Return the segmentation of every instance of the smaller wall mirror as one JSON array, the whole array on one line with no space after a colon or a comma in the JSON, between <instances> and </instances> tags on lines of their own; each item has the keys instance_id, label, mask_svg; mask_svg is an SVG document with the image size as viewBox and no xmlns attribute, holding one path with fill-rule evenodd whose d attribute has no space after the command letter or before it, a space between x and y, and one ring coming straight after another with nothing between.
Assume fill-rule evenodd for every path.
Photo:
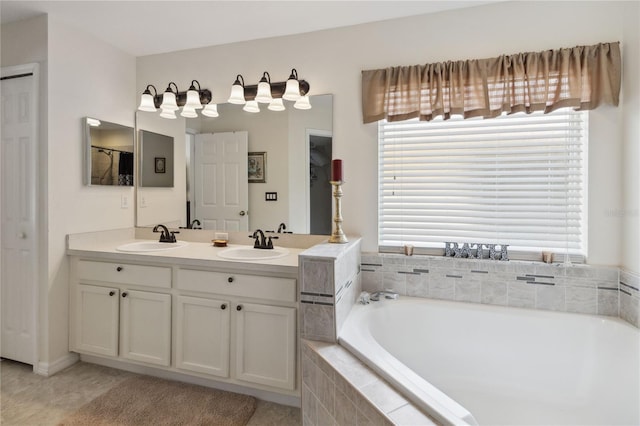
<instances>
[{"instance_id":1,"label":"smaller wall mirror","mask_svg":"<svg viewBox=\"0 0 640 426\"><path fill-rule=\"evenodd\" d=\"M174 187L174 138L170 136L160 134L144 130L140 130L139 138L140 144L140 186L145 187Z\"/></svg>"},{"instance_id":2,"label":"smaller wall mirror","mask_svg":"<svg viewBox=\"0 0 640 426\"><path fill-rule=\"evenodd\" d=\"M85 135L85 185L134 186L134 128L89 117L84 117Z\"/></svg>"}]
</instances>

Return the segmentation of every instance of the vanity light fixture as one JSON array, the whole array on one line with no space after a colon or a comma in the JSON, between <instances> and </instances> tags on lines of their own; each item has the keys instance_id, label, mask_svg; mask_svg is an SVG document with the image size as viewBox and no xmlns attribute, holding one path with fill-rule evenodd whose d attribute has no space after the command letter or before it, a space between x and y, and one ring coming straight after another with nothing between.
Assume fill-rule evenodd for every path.
<instances>
[{"instance_id":1,"label":"vanity light fixture","mask_svg":"<svg viewBox=\"0 0 640 426\"><path fill-rule=\"evenodd\" d=\"M245 97L245 93L244 80L242 75L238 74L235 81L232 86L231 93L228 102L234 104L241 104L241 105L246 103Z\"/></svg>"},{"instance_id":2,"label":"vanity light fixture","mask_svg":"<svg viewBox=\"0 0 640 426\"><path fill-rule=\"evenodd\" d=\"M142 111L153 112L157 111L157 107L161 109L160 117L171 119L176 119L176 112L182 107L181 116L192 118L197 117L197 109L203 109L203 104L208 106L211 102L212 96L211 91L201 88L200 83L196 80L192 80L189 90L185 92L180 92L177 86L174 82L170 82L162 95L158 95L156 87L152 85L148 85L142 95L140 105L138 109ZM217 106L213 103L208 109L206 115L211 116L213 109L217 115ZM153 95L150 89L153 89Z\"/></svg>"},{"instance_id":3,"label":"vanity light fixture","mask_svg":"<svg viewBox=\"0 0 640 426\"><path fill-rule=\"evenodd\" d=\"M255 97L255 100L260 103L270 103L273 98L271 92L271 84L270 77L269 73L265 71L258 85L257 89L257 93Z\"/></svg>"},{"instance_id":4,"label":"vanity light fixture","mask_svg":"<svg viewBox=\"0 0 640 426\"><path fill-rule=\"evenodd\" d=\"M282 98L286 100L293 101L297 101L300 97L300 85L298 79L297 71L294 67L291 72L290 76L286 83L285 93L283 94Z\"/></svg>"},{"instance_id":5,"label":"vanity light fixture","mask_svg":"<svg viewBox=\"0 0 640 426\"><path fill-rule=\"evenodd\" d=\"M309 101L308 94L310 87L309 83L304 80L300 80L296 69L292 69L290 76L286 82L272 82L269 73L265 71L257 85L246 85L242 75L238 74L235 81L232 86L231 94L227 102L235 104L243 104L253 101L257 101L242 109L249 112L259 112L259 107L256 103L269 103L268 109L274 111L282 111L286 109L283 100L295 101L294 108L299 109L310 109L311 105Z\"/></svg>"},{"instance_id":6,"label":"vanity light fixture","mask_svg":"<svg viewBox=\"0 0 640 426\"><path fill-rule=\"evenodd\" d=\"M101 124L100 120L88 117L87 118L86 120L88 125L94 127L99 127Z\"/></svg>"}]
</instances>

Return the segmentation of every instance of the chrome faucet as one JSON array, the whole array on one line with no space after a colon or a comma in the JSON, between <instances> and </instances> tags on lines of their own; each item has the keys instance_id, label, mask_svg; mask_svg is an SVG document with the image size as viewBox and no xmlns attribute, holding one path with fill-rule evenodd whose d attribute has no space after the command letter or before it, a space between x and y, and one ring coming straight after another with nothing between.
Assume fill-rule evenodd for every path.
<instances>
[{"instance_id":1,"label":"chrome faucet","mask_svg":"<svg viewBox=\"0 0 640 426\"><path fill-rule=\"evenodd\" d=\"M153 232L159 232L161 233L160 237L159 242L164 243L173 243L177 242L175 235L177 233L179 233L179 231L169 231L167 227L165 225L159 224L160 225L156 225L153 229Z\"/></svg>"},{"instance_id":2,"label":"chrome faucet","mask_svg":"<svg viewBox=\"0 0 640 426\"><path fill-rule=\"evenodd\" d=\"M398 297L398 293L394 291L390 290L381 290L383 291L378 291L373 293L369 296L369 300L374 301L379 301L381 296L383 296L387 299L397 299Z\"/></svg>"}]
</instances>

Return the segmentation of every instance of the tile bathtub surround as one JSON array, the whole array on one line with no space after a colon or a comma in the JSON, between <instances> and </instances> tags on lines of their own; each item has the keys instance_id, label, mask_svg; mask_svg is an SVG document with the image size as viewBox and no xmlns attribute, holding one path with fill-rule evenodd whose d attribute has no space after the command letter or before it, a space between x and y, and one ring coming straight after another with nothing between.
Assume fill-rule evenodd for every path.
<instances>
[{"instance_id":1,"label":"tile bathtub surround","mask_svg":"<svg viewBox=\"0 0 640 426\"><path fill-rule=\"evenodd\" d=\"M620 272L619 289L620 317L626 321L640 328L640 275L629 271L621 270Z\"/></svg>"},{"instance_id":2,"label":"tile bathtub surround","mask_svg":"<svg viewBox=\"0 0 640 426\"><path fill-rule=\"evenodd\" d=\"M299 257L300 319L301 337L309 339L331 342L335 342L338 331L361 289L360 270L360 238L352 238L348 244L319 244L301 253Z\"/></svg>"},{"instance_id":3,"label":"tile bathtub surround","mask_svg":"<svg viewBox=\"0 0 640 426\"><path fill-rule=\"evenodd\" d=\"M575 264L567 267L561 264L545 264L540 262L476 260L434 256L406 256L399 254L375 253L363 253L361 258L362 290L372 292L384 289L391 289L403 295L526 308L601 315L619 317L640 328L640 276L614 267L609 267Z\"/></svg>"},{"instance_id":4,"label":"tile bathtub surround","mask_svg":"<svg viewBox=\"0 0 640 426\"><path fill-rule=\"evenodd\" d=\"M435 425L434 421L401 395L377 374L339 345L331 343L302 340L302 408L303 426L344 425Z\"/></svg>"}]
</instances>

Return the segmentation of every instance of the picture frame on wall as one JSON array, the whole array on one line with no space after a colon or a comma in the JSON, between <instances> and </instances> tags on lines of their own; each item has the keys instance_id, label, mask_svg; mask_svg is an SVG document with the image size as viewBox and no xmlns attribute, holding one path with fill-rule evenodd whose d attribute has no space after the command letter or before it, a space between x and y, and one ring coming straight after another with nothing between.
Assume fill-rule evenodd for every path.
<instances>
[{"instance_id":1,"label":"picture frame on wall","mask_svg":"<svg viewBox=\"0 0 640 426\"><path fill-rule=\"evenodd\" d=\"M155 162L155 173L166 173L166 157L156 157L154 158Z\"/></svg>"},{"instance_id":2,"label":"picture frame on wall","mask_svg":"<svg viewBox=\"0 0 640 426\"><path fill-rule=\"evenodd\" d=\"M266 152L248 152L248 183L266 183Z\"/></svg>"}]
</instances>

